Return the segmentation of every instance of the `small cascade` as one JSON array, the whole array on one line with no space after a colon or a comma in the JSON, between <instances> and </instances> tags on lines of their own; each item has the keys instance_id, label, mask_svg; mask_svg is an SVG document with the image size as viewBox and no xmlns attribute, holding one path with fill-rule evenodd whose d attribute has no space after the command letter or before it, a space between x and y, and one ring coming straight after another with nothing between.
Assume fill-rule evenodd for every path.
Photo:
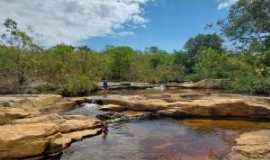
<instances>
[{"instance_id":1,"label":"small cascade","mask_svg":"<svg viewBox=\"0 0 270 160\"><path fill-rule=\"evenodd\" d=\"M73 110L66 113L67 114L75 115L73 114L77 115L75 114L88 116L90 117L94 117L92 118L96 117L96 115L100 114L101 111L99 111L99 105L98 105L93 101L90 103L85 103L81 104L81 106L76 108L76 109Z\"/></svg>"}]
</instances>

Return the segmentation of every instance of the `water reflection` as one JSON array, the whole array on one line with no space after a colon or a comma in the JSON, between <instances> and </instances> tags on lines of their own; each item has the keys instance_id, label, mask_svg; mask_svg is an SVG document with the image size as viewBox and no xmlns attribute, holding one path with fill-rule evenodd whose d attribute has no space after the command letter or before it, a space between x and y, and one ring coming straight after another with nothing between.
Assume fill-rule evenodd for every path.
<instances>
[{"instance_id":1,"label":"water reflection","mask_svg":"<svg viewBox=\"0 0 270 160\"><path fill-rule=\"evenodd\" d=\"M163 120L134 121L127 123L120 123L109 126L109 132L106 139L102 139L102 135L73 144L70 148L66 150L61 160L84 160L88 159L95 160L177 160L205 160L218 159L226 154L230 149L235 139L241 133L252 129L256 130L270 126L269 123L257 123L249 122L245 123L241 121L200 121L201 120L180 121L163 119ZM240 126L237 129L233 124Z\"/></svg>"}]
</instances>

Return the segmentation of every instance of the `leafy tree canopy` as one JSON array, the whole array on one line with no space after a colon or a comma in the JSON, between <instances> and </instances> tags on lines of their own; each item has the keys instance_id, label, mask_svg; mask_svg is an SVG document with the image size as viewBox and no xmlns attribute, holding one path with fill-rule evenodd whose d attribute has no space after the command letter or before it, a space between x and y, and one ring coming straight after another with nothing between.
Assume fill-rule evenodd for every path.
<instances>
[{"instance_id":1,"label":"leafy tree canopy","mask_svg":"<svg viewBox=\"0 0 270 160\"><path fill-rule=\"evenodd\" d=\"M191 38L185 43L184 48L191 57L198 55L200 49L205 48L211 48L217 50L222 50L222 44L224 40L219 36L216 34L198 34L198 35L192 38Z\"/></svg>"},{"instance_id":2,"label":"leafy tree canopy","mask_svg":"<svg viewBox=\"0 0 270 160\"><path fill-rule=\"evenodd\" d=\"M252 47L256 43L262 45L266 47L264 44L266 39L269 39L270 33L270 0L240 0L230 8L229 13L225 20L220 21L218 23L221 27L222 31L230 40L235 41L235 45L241 46L241 49L247 49L251 45ZM262 48L257 48L260 49Z\"/></svg>"}]
</instances>

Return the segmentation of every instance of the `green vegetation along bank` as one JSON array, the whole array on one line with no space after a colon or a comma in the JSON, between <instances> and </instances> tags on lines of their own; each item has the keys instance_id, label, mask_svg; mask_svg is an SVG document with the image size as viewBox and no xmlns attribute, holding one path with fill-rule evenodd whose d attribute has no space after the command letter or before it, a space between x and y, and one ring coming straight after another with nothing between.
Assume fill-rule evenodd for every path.
<instances>
[{"instance_id":1,"label":"green vegetation along bank","mask_svg":"<svg viewBox=\"0 0 270 160\"><path fill-rule=\"evenodd\" d=\"M106 78L109 81L125 81L159 83L191 81L196 81L204 79L227 79L231 82L225 87L231 91L255 94L270 94L270 88L270 13L268 0L256 0L251 2L248 0L240 0L230 8L228 16L223 20L218 22L217 25L220 29L220 33L202 34L197 35L189 39L182 50L171 53L160 49L157 47L150 47L142 51L135 50L127 46L109 46L102 51L95 51L85 46L80 47L76 47L64 44L59 44L50 48L43 48L35 44L31 37L19 29L19 25L13 19L7 19L4 23L7 32L1 34L0 57L0 92L3 94L40 92L38 93L54 92L61 93L66 96L86 95L97 89L96 82ZM231 41L234 50L230 50L223 46Z\"/></svg>"}]
</instances>

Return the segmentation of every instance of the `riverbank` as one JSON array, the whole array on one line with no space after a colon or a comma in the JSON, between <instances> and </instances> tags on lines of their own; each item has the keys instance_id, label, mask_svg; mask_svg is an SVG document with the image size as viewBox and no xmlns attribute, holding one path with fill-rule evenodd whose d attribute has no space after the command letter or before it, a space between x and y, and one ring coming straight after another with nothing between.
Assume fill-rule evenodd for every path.
<instances>
[{"instance_id":1,"label":"riverbank","mask_svg":"<svg viewBox=\"0 0 270 160\"><path fill-rule=\"evenodd\" d=\"M199 81L195 82L171 83L153 83L131 82L108 82L108 87L107 89L111 91L126 90L135 90L154 89L152 88L159 89L172 89L170 88L179 89L225 89L228 82L228 80L220 79L206 79ZM61 86L59 86L47 83L35 81L34 81L26 85L22 86L17 90L13 89L14 85L10 84L1 84L0 82L0 94L6 95L7 94L57 94L61 94L62 92ZM95 86L92 88L88 88L93 90L87 94L94 93L97 91L103 90L103 84L102 82L98 82L93 84Z\"/></svg>"}]
</instances>

